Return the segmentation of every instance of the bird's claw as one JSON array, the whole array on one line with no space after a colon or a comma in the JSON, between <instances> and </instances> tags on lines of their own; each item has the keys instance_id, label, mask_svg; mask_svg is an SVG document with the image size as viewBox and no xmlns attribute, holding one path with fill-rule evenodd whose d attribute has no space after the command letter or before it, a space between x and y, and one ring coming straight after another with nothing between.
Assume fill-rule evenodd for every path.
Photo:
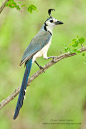
<instances>
[{"instance_id":1,"label":"bird's claw","mask_svg":"<svg viewBox=\"0 0 86 129\"><path fill-rule=\"evenodd\" d=\"M48 58L48 59L52 58L54 60L51 60L55 63L57 62L55 60L56 56L51 56L49 57Z\"/></svg>"},{"instance_id":2,"label":"bird's claw","mask_svg":"<svg viewBox=\"0 0 86 129\"><path fill-rule=\"evenodd\" d=\"M41 66L39 66L39 68L44 70L45 69ZM45 74L45 71L44 72Z\"/></svg>"},{"instance_id":3,"label":"bird's claw","mask_svg":"<svg viewBox=\"0 0 86 129\"><path fill-rule=\"evenodd\" d=\"M55 63L56 63L55 58L57 57L55 56L54 56L52 61Z\"/></svg>"}]
</instances>

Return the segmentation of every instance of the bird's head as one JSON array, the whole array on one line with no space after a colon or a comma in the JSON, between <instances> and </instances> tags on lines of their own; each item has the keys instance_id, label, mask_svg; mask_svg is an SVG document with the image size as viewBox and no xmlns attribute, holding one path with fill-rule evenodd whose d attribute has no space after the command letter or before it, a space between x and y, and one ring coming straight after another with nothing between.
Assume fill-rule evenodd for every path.
<instances>
[{"instance_id":1,"label":"bird's head","mask_svg":"<svg viewBox=\"0 0 86 129\"><path fill-rule=\"evenodd\" d=\"M50 17L45 21L44 26L44 28L47 32L48 31L52 33L53 28L57 25L63 24L64 23L56 19L51 16L51 12L52 10L56 11L54 9L50 9L49 8L48 13Z\"/></svg>"}]
</instances>

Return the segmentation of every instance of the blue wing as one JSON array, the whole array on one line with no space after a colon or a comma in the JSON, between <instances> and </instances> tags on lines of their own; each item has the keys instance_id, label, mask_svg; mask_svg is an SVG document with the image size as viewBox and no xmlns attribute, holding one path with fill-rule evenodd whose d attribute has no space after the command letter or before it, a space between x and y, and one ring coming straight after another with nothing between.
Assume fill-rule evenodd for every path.
<instances>
[{"instance_id":1,"label":"blue wing","mask_svg":"<svg viewBox=\"0 0 86 129\"><path fill-rule=\"evenodd\" d=\"M23 55L20 65L21 65L28 60L29 60L40 50L48 43L52 35L48 32L43 30L42 30L40 31L39 31L37 35L32 39L30 44L29 45L26 49Z\"/></svg>"}]
</instances>

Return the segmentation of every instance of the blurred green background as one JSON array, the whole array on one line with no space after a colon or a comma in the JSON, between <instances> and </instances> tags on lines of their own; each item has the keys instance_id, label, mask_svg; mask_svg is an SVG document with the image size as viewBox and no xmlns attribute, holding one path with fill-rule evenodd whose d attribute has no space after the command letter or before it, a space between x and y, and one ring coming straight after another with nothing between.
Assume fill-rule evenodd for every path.
<instances>
[{"instance_id":1,"label":"blurred green background","mask_svg":"<svg viewBox=\"0 0 86 129\"><path fill-rule=\"evenodd\" d=\"M48 52L48 56L53 56L51 55L57 56L61 54L60 51L65 54L64 48L61 44L70 44L73 38L74 38L78 35L85 38L86 36L86 0L47 0L21 0L27 2L30 4L34 4L37 8L39 12L33 11L32 15L28 12L27 12L26 8L22 8L22 12L18 11L19 10L8 8L10 7L5 7L5 8L0 15L0 101L1 101L10 95L17 87L21 85L22 80L25 68L23 64L20 68L19 64L21 60L23 54L26 48L32 39L37 33L46 19L49 17L47 12L49 8L53 8L56 10L52 12L52 16L65 23L63 25L55 27L53 31L53 36L52 43ZM62 60L48 69L48 70L33 81L27 89L26 98L24 102L23 106L18 117L14 122L13 117L18 97L18 96L8 104L4 108L0 110L0 128L3 129L43 129L41 128L48 129L81 129L81 124L68 125L66 124L42 124L45 123L52 123L57 122L61 122L58 120L72 120L73 123L83 123L83 106L86 96L86 72L85 74L86 66L83 58L80 53L79 55ZM50 60L44 60L41 56L41 58L36 60L43 66ZM34 63L32 67L30 76L39 69L35 63ZM0 0L0 6L3 2ZM86 46L86 41L83 45ZM68 123L67 121L63 123Z\"/></svg>"}]
</instances>

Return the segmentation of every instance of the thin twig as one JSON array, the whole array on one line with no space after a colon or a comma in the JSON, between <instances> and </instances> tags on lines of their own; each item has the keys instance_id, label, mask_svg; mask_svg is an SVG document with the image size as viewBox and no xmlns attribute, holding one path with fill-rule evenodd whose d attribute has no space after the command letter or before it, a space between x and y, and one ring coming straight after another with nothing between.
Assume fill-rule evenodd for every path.
<instances>
[{"instance_id":1,"label":"thin twig","mask_svg":"<svg viewBox=\"0 0 86 129\"><path fill-rule=\"evenodd\" d=\"M54 60L52 60L43 67L45 69L41 69L32 75L28 80L27 86L29 86L31 82L41 74L50 67L56 63L62 60L62 59L76 55L76 53L71 53L73 54L67 53L63 54L60 54L62 55L55 57L55 62L52 61ZM12 100L17 96L20 90L20 87L18 87L14 92L5 99L0 103L0 109L1 109ZM86 46L84 48L83 46L80 50L82 51L80 52L86 51Z\"/></svg>"},{"instance_id":2,"label":"thin twig","mask_svg":"<svg viewBox=\"0 0 86 129\"><path fill-rule=\"evenodd\" d=\"M5 4L10 0L5 0L5 1L0 8L0 14L2 12L5 6ZM3 1L2 0L2 2L3 2Z\"/></svg>"},{"instance_id":3,"label":"thin twig","mask_svg":"<svg viewBox=\"0 0 86 129\"><path fill-rule=\"evenodd\" d=\"M83 47L83 44L80 45Z\"/></svg>"},{"instance_id":4,"label":"thin twig","mask_svg":"<svg viewBox=\"0 0 86 129\"><path fill-rule=\"evenodd\" d=\"M62 54L62 51L59 52Z\"/></svg>"}]
</instances>

